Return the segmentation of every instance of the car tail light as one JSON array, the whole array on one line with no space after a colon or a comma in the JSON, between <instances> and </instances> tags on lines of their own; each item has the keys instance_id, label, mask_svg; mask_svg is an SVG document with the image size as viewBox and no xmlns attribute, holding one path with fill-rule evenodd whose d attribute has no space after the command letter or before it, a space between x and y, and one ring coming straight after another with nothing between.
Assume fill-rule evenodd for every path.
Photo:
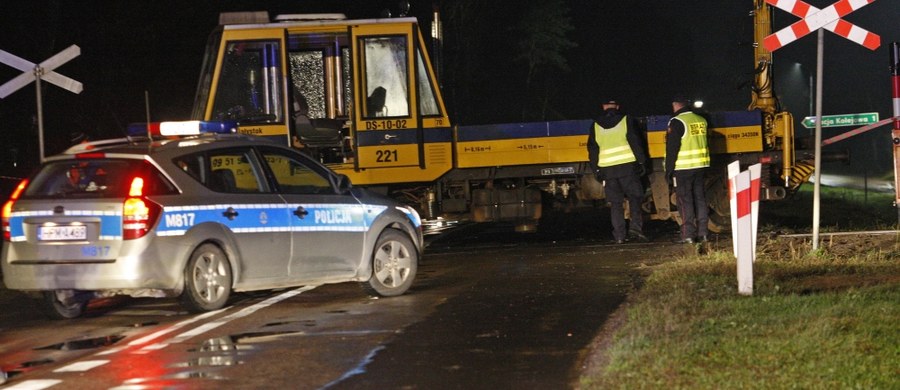
<instances>
[{"instance_id":1,"label":"car tail light","mask_svg":"<svg viewBox=\"0 0 900 390\"><path fill-rule=\"evenodd\" d=\"M144 180L140 177L135 177L131 183L128 195L123 204L123 239L128 240L140 238L144 236L153 226L158 218L160 213L160 207L156 204L148 200L144 196Z\"/></svg>"},{"instance_id":2,"label":"car tail light","mask_svg":"<svg viewBox=\"0 0 900 390\"><path fill-rule=\"evenodd\" d=\"M0 216L2 220L3 241L11 241L10 219L13 205L27 185L28 181L27 178L20 183L12 193L8 201L3 206Z\"/></svg>"}]
</instances>

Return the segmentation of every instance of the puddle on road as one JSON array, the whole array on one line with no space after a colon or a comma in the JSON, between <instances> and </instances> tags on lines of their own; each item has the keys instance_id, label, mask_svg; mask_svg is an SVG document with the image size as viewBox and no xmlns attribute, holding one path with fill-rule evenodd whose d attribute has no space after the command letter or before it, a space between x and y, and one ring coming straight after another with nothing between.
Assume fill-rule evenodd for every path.
<instances>
[{"instance_id":1,"label":"puddle on road","mask_svg":"<svg viewBox=\"0 0 900 390\"><path fill-rule=\"evenodd\" d=\"M288 321L268 323L262 327L270 327L287 325L298 324L302 324L303 326L310 327L316 326L317 324L316 320L304 320L300 321Z\"/></svg>"},{"instance_id":2,"label":"puddle on road","mask_svg":"<svg viewBox=\"0 0 900 390\"><path fill-rule=\"evenodd\" d=\"M155 321L148 321L150 322L136 323L135 323L131 325L133 328L137 328L149 326L159 325L159 322Z\"/></svg>"},{"instance_id":3,"label":"puddle on road","mask_svg":"<svg viewBox=\"0 0 900 390\"><path fill-rule=\"evenodd\" d=\"M186 371L182 372L168 376L165 378L178 379L190 379L199 378L206 379L223 380L227 378L217 374L204 371Z\"/></svg>"},{"instance_id":4,"label":"puddle on road","mask_svg":"<svg viewBox=\"0 0 900 390\"><path fill-rule=\"evenodd\" d=\"M232 355L215 355L211 356L205 356L192 359L186 362L176 363L171 366L173 367L207 367L230 366L241 364L243 364L243 361L238 360Z\"/></svg>"},{"instance_id":5,"label":"puddle on road","mask_svg":"<svg viewBox=\"0 0 900 390\"><path fill-rule=\"evenodd\" d=\"M35 350L80 350L104 347L112 345L126 337L119 335L108 336L98 337L89 339L68 341L56 344L35 348Z\"/></svg>"},{"instance_id":6,"label":"puddle on road","mask_svg":"<svg viewBox=\"0 0 900 390\"><path fill-rule=\"evenodd\" d=\"M18 375L29 371L35 367L52 363L56 362L52 359L41 359L39 360L27 361L22 363L17 366L4 370L0 370L1 379L8 379L12 378ZM0 379L0 383L4 382Z\"/></svg>"},{"instance_id":7,"label":"puddle on road","mask_svg":"<svg viewBox=\"0 0 900 390\"><path fill-rule=\"evenodd\" d=\"M199 348L188 349L188 352L213 352L236 351L251 350L256 348L251 345L239 345L230 337L220 337L209 339L204 341Z\"/></svg>"}]
</instances>

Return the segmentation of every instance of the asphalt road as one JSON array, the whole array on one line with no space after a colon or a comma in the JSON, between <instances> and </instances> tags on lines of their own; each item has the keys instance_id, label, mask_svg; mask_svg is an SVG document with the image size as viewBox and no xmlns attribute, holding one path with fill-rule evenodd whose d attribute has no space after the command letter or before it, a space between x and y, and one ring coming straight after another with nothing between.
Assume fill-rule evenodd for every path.
<instances>
[{"instance_id":1,"label":"asphalt road","mask_svg":"<svg viewBox=\"0 0 900 390\"><path fill-rule=\"evenodd\" d=\"M673 251L674 224L650 224L654 243L609 245L608 216L596 209L576 214L548 216L536 234L516 234L506 225L464 226L432 239L412 290L401 298L373 299L352 283L251 294L238 294L230 306L219 312L201 315L185 313L174 300L134 299L110 299L93 303L86 317L67 321L46 321L26 296L0 287L0 368L8 378L0 389L80 388L89 389L198 388L247 388L338 389L383 388L425 389L572 388L585 354L603 324L637 282L640 264L654 263Z\"/></svg>"}]
</instances>

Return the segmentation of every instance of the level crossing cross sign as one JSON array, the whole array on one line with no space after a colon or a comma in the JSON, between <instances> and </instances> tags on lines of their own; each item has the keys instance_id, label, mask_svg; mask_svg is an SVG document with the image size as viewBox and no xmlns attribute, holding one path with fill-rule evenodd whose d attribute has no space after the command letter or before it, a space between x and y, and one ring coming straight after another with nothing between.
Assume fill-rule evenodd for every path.
<instances>
[{"instance_id":1,"label":"level crossing cross sign","mask_svg":"<svg viewBox=\"0 0 900 390\"><path fill-rule=\"evenodd\" d=\"M0 49L0 62L22 71L23 73L4 84L0 86L0 99L4 98L26 85L36 80L37 77L77 94L81 92L83 87L81 83L75 80L60 74L53 70L72 59L80 55L80 49L77 45L73 45L60 52L39 64L35 64Z\"/></svg>"},{"instance_id":2,"label":"level crossing cross sign","mask_svg":"<svg viewBox=\"0 0 900 390\"><path fill-rule=\"evenodd\" d=\"M802 19L765 38L763 43L765 48L771 52L776 50L813 31L823 28L872 50L877 49L880 45L880 36L870 32L842 19L846 15L876 0L841 0L821 10L801 0L766 0L767 3L801 18Z\"/></svg>"},{"instance_id":3,"label":"level crossing cross sign","mask_svg":"<svg viewBox=\"0 0 900 390\"><path fill-rule=\"evenodd\" d=\"M4 98L28 84L34 81L36 86L37 116L39 139L40 162L44 162L44 137L41 89L41 81L44 80L76 94L81 93L83 88L82 83L53 71L72 59L80 55L80 48L76 45L72 45L39 64L35 64L0 49L0 62L22 71L23 73L0 86L0 99Z\"/></svg>"}]
</instances>

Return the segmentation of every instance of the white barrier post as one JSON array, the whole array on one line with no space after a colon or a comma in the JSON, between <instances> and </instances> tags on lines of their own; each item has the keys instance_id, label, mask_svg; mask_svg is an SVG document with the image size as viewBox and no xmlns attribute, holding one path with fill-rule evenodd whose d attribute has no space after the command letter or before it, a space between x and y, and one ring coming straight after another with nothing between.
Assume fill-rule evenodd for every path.
<instances>
[{"instance_id":1,"label":"white barrier post","mask_svg":"<svg viewBox=\"0 0 900 390\"><path fill-rule=\"evenodd\" d=\"M735 190L736 194L737 234L738 239L737 248L737 267L738 293L742 295L752 295L753 287L753 255L752 230L750 181L750 174L747 170L737 175Z\"/></svg>"},{"instance_id":2,"label":"white barrier post","mask_svg":"<svg viewBox=\"0 0 900 390\"><path fill-rule=\"evenodd\" d=\"M749 167L750 177L750 200L751 204L752 242L752 253L753 263L756 259L756 254L758 231L759 207L760 191L761 185L760 181L761 173L761 164L757 163Z\"/></svg>"},{"instance_id":3,"label":"white barrier post","mask_svg":"<svg viewBox=\"0 0 900 390\"><path fill-rule=\"evenodd\" d=\"M736 186L736 178L740 172L740 166L739 161L734 161L727 166L728 174L728 183L730 207L730 214L732 231L733 253L737 258L738 252L737 242L738 244L737 213L736 194L735 190Z\"/></svg>"}]
</instances>

